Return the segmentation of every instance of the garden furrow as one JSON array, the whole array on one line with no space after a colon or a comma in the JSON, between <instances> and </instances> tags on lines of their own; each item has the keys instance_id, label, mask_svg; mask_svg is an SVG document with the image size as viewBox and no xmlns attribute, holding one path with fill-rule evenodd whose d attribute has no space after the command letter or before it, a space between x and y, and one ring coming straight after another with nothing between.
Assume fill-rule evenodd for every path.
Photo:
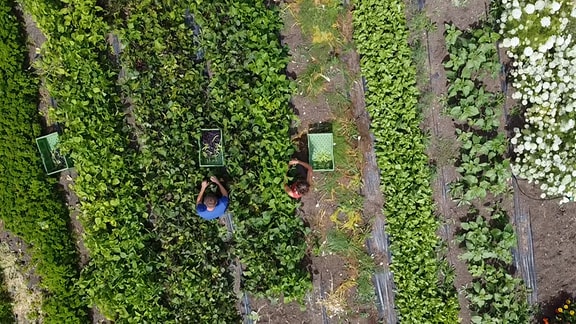
<instances>
[{"instance_id":1,"label":"garden furrow","mask_svg":"<svg viewBox=\"0 0 576 324\"><path fill-rule=\"evenodd\" d=\"M142 187L146 194L148 210L154 224L153 230L161 244L159 260L165 270L157 276L165 288L165 302L170 313L169 319L177 322L200 321L235 322L240 320L235 306L236 298L233 291L233 279L229 269L232 259L228 245L221 237L227 229L216 222L209 222L196 215L196 196L199 192L198 185L208 177L206 170L198 167L198 148L196 144L201 125L206 122L210 107L203 107L207 100L206 94L209 81L205 74L206 61L190 59L200 48L195 40L193 28L186 25L185 14L190 5L183 3L137 1L126 4L131 13L115 23L116 32L123 47L119 57L125 74L119 83L125 95L129 99L134 120L131 127L138 136L139 150L138 161L142 168ZM221 307L211 307L215 303Z\"/></svg>"},{"instance_id":2,"label":"garden furrow","mask_svg":"<svg viewBox=\"0 0 576 324\"><path fill-rule=\"evenodd\" d=\"M466 248L459 258L467 262L469 272L474 279L466 287L466 296L470 303L472 323L483 323L501 320L523 323L529 321L530 313L526 298L525 286L510 266L514 263L512 252L518 242L508 215L512 208L508 208L511 174L509 170L509 161L506 157L507 145L500 123L504 97L499 91L499 73L501 69L495 44L500 36L492 30L494 22L494 7L486 20L481 20L477 27L464 30L447 23L445 41L450 58L443 63L449 83L447 94L447 114L455 120L455 130L460 146L460 157L457 161L456 170L461 177L450 183L450 194L459 206L465 206L466 215L460 224L461 229L456 240Z\"/></svg>"},{"instance_id":3,"label":"garden furrow","mask_svg":"<svg viewBox=\"0 0 576 324\"><path fill-rule=\"evenodd\" d=\"M350 91L351 100L353 104L354 114L358 123L358 129L360 136L360 147L364 153L363 158L364 162L362 170L363 184L362 193L365 197L363 209L363 216L373 221L371 236L367 241L368 254L377 255L378 269L373 275L375 293L379 312L379 317L387 323L397 323L397 318L394 300L394 290L393 275L390 269L390 263L391 257L389 249L389 242L385 227L385 220L382 211L384 200L379 187L380 179L374 147L374 137L370 130L370 120L366 110L365 95L365 85L362 78L354 82ZM360 58L357 53L353 51L348 60L348 67L353 74L359 74L359 68Z\"/></svg>"},{"instance_id":4,"label":"garden furrow","mask_svg":"<svg viewBox=\"0 0 576 324\"><path fill-rule=\"evenodd\" d=\"M513 192L514 209L513 220L514 229L517 237L517 246L513 250L514 259L515 265L519 270L528 291L528 302L532 307L538 303L538 299L536 275L536 270L534 258L534 251L533 240L529 208L522 203L521 194L517 178L513 176L511 181ZM501 91L508 99L508 85L506 81L507 70L505 65L502 61L502 58L499 43L497 43L498 59L502 67L500 71L501 85ZM505 100L503 105L504 115L507 125L512 123L508 104L508 100Z\"/></svg>"}]
</instances>

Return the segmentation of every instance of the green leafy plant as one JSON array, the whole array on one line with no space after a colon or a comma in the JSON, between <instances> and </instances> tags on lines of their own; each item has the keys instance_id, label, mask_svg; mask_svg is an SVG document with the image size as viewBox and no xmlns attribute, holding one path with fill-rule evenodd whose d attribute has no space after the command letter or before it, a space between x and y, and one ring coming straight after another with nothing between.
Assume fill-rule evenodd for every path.
<instances>
[{"instance_id":1,"label":"green leafy plant","mask_svg":"<svg viewBox=\"0 0 576 324\"><path fill-rule=\"evenodd\" d=\"M472 323L485 323L503 320L509 322L522 323L529 322L530 314L526 299L526 291L521 280L508 273L508 268L513 262L511 250L516 244L516 238L512 227L504 211L497 205L490 209L490 221L478 214L473 208L470 212L471 215L477 214L476 219L471 221L461 223L463 233L458 236L457 240L464 245L466 252L459 257L467 262L469 271L473 278L471 285L467 288L467 297L470 301L473 314Z\"/></svg>"},{"instance_id":2,"label":"green leafy plant","mask_svg":"<svg viewBox=\"0 0 576 324\"><path fill-rule=\"evenodd\" d=\"M438 260L439 239L437 235L438 224L433 211L428 163L428 158L425 154L424 136L419 127L421 117L417 108L418 94L415 85L415 70L412 64L412 53L408 46L404 2L395 0L390 1L364 0L356 3L354 15L355 44L360 55L362 72L367 81L366 106L371 118L371 129L374 133L376 155L381 174L381 190L386 198L385 213L387 225L386 230L390 234L392 259L391 268L394 273L395 290L395 302L400 321L418 323L423 322L454 323L458 321L458 301L450 279L439 281L443 261Z\"/></svg>"},{"instance_id":3,"label":"green leafy plant","mask_svg":"<svg viewBox=\"0 0 576 324\"><path fill-rule=\"evenodd\" d=\"M496 77L500 70L500 66L497 56L497 50L495 44L500 38L499 34L493 31L490 25L486 24L480 28L465 31L459 30L454 24L445 24L446 32L445 38L447 47L449 54L449 60L444 63L444 67L448 69L446 73L449 80L455 79L456 74L465 79L469 79L473 78L480 79L487 76Z\"/></svg>"},{"instance_id":4,"label":"green leafy plant","mask_svg":"<svg viewBox=\"0 0 576 324\"><path fill-rule=\"evenodd\" d=\"M318 169L330 169L332 166L332 155L327 151L318 151L320 152L315 152L313 156L312 155L312 159L314 166Z\"/></svg>"},{"instance_id":5,"label":"green leafy plant","mask_svg":"<svg viewBox=\"0 0 576 324\"><path fill-rule=\"evenodd\" d=\"M45 175L34 140L40 133L40 123L37 110L38 94L38 83L36 77L25 64L27 55L26 43L23 31L24 27L18 21L15 12L16 2L5 1L0 4L0 94L0 139L3 143L0 147L0 168L5 171L0 179L0 216L5 224L5 228L28 243L35 270L41 279L39 286L44 291L42 307L45 323L83 323L87 321L87 306L77 286L79 272L77 268L78 257L69 228L69 213L62 196L57 192L57 181ZM10 317L7 305L2 314Z\"/></svg>"},{"instance_id":6,"label":"green leafy plant","mask_svg":"<svg viewBox=\"0 0 576 324\"><path fill-rule=\"evenodd\" d=\"M115 22L119 38L125 46L120 58L127 77L119 79L120 85L133 101L136 128L143 145L138 160L143 167L144 190L155 215L159 215L155 230L162 244L161 258L168 269L186 269L189 276L182 276L175 272L166 279L168 299L176 321L210 321L215 317L227 322L238 322L231 277L224 271L234 256L239 257L244 269L244 289L258 295L283 296L284 300L301 299L310 287L309 274L299 266L305 252L303 221L294 215L296 205L285 193L282 187L287 162L293 149L288 139L290 109L288 103L293 87L284 74L287 61L286 51L280 46L276 34L281 26L277 12L259 3L250 4L224 1L214 1L187 7L201 31L198 35L174 12L186 11L187 5L178 3L162 6L152 1L133 2L130 16ZM198 192L197 184L207 176L206 171L198 168L194 158L198 148L190 143L190 138L198 138L198 128L205 125L221 129L226 140L226 170L234 182L230 184L232 195L229 209L233 214L236 235L230 243L224 243L217 234L217 228L195 216L195 205L190 193ZM196 53L200 46L204 54L203 60L189 60L189 53ZM205 297L208 293L218 304L231 306L215 308ZM181 229L184 223L187 229L184 235ZM182 260L182 255L192 256Z\"/></svg>"},{"instance_id":7,"label":"green leafy plant","mask_svg":"<svg viewBox=\"0 0 576 324\"><path fill-rule=\"evenodd\" d=\"M287 169L286 163L294 149L288 139L291 112L288 103L295 86L286 79L284 72L288 61L286 49L279 44L277 34L282 26L277 10L267 8L259 2L249 4L223 1L196 8L196 17L202 17L199 23L203 28L203 40L206 50L206 60L210 61L212 75L209 81L209 101L223 117L219 120L207 113L205 118L222 124L225 137L231 139L227 145L230 149L226 170L235 181L236 196L231 201L230 209L234 211L236 230L234 252L246 266L244 288L257 295L283 296L285 301L302 299L311 286L309 275L300 265L306 250L304 239L305 230L301 219L294 216L296 206L284 192L282 185ZM226 17L221 24L214 24L222 18ZM225 134L238 134L231 137Z\"/></svg>"},{"instance_id":8,"label":"green leafy plant","mask_svg":"<svg viewBox=\"0 0 576 324\"><path fill-rule=\"evenodd\" d=\"M0 269L0 320L4 323L12 323L15 321L15 317L13 313L12 300L10 293L7 288L4 276L3 269Z\"/></svg>"},{"instance_id":9,"label":"green leafy plant","mask_svg":"<svg viewBox=\"0 0 576 324\"><path fill-rule=\"evenodd\" d=\"M78 175L74 182L73 189L81 202L79 218L83 225L84 243L90 254L90 261L82 271L78 285L84 294L83 298L74 298L74 302L60 302L54 307L62 308L82 302L96 305L103 315L114 321L155 322L166 322L168 313L163 301L164 287L157 279L162 268L155 254L157 243L148 227L148 207L141 188L140 168L135 158L136 150L130 140L131 135L125 126L124 106L115 83L118 77L118 70L108 56L110 49L106 37L110 31L102 16L103 9L93 0L76 1L72 3L22 0L25 12L31 15L47 39L40 50L42 59L37 64L49 94L58 102L58 108L51 111L52 118L65 126L65 131L60 140L61 153L72 155ZM70 319L65 317L60 323Z\"/></svg>"},{"instance_id":10,"label":"green leafy plant","mask_svg":"<svg viewBox=\"0 0 576 324\"><path fill-rule=\"evenodd\" d=\"M489 193L497 195L510 191L508 181L511 176L509 160L505 158L507 151L507 142L504 135L494 135L500 124L500 108L503 104L503 95L486 91L483 80L487 75L493 75L497 70L498 62L494 42L499 37L490 30L490 26L484 26L473 30L461 31L454 26L447 24L446 41L450 56L445 66L450 84L448 89L447 106L448 115L454 118L460 123L465 123L465 127L456 128L456 133L461 146L460 159L456 169L461 176L460 179L450 184L451 196L460 205L470 205L472 201L486 198ZM475 57L477 62L470 62L471 57Z\"/></svg>"},{"instance_id":11,"label":"green leafy plant","mask_svg":"<svg viewBox=\"0 0 576 324\"><path fill-rule=\"evenodd\" d=\"M460 125L456 130L460 147L460 158L456 170L461 175L460 179L450 184L450 192L453 199L460 205L471 205L475 201L483 201L489 194L493 197L499 197L510 190L509 180L511 176L509 160L505 158L507 150L507 141L504 135L497 133L500 117L498 112L503 102L502 95L488 92L485 88L484 79L497 73L499 67L494 42L499 38L490 28L490 24L486 24L476 29L462 31L451 25L447 25L446 42L449 53L449 59L445 64L449 84L447 105L449 115L465 125ZM514 232L505 212L497 204L485 209L490 218L484 217L471 206L468 213L476 219L461 223L462 232L457 239L465 248L465 252L459 257L467 262L469 272L472 276L472 282L467 286L466 293L472 312L471 323L489 323L502 321L513 323L524 323L529 321L530 311L526 299L526 290L521 280L508 271L512 263L511 249L517 244Z\"/></svg>"}]
</instances>

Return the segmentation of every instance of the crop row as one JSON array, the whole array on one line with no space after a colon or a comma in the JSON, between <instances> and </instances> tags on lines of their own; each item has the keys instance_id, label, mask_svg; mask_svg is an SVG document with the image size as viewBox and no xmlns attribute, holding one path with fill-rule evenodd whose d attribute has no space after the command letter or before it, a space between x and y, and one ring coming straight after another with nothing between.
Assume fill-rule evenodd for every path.
<instances>
[{"instance_id":1,"label":"crop row","mask_svg":"<svg viewBox=\"0 0 576 324\"><path fill-rule=\"evenodd\" d=\"M495 200L490 208L484 207L479 211L470 206L468 213L476 219L461 223L462 231L457 240L464 245L465 251L460 257L467 262L469 271L473 279L467 290L467 297L470 302L473 323L487 323L500 322L524 323L529 321L529 310L522 281L508 271L512 265L512 255L511 250L516 244L516 237L505 210L499 206L502 194L510 190L510 178L509 163L505 156L507 149L507 142L504 136L498 133L500 115L496 113L503 104L502 96L486 91L486 80L495 80L498 74L498 58L495 44L500 36L492 30L489 22L484 22L484 26L468 31L461 31L451 24L446 27L446 42L450 60L444 63L450 85L448 91L448 114L458 122L456 131L460 145L461 156L457 170L462 179L451 184L451 196L462 204L469 204L482 201L488 194ZM475 85L472 90L458 86L467 83ZM471 114L461 114L462 111L478 112Z\"/></svg>"},{"instance_id":2,"label":"crop row","mask_svg":"<svg viewBox=\"0 0 576 324\"><path fill-rule=\"evenodd\" d=\"M90 253L90 262L82 271L80 284L90 304L95 304L106 317L120 321L149 322L165 322L167 311L160 301L163 289L156 279L160 270L155 256L153 235L144 227L148 222L147 203L142 195L140 171L125 124L122 104L115 83L116 73L108 58L109 49L106 39L108 27L101 17L102 10L95 1L74 1L73 3L23 0L25 10L31 14L48 40L42 45L40 67L48 90L59 106L52 113L66 128L62 138L62 149L68 151L73 158L78 175L74 182L74 190L80 201L80 218L84 227L84 242Z\"/></svg>"},{"instance_id":3,"label":"crop row","mask_svg":"<svg viewBox=\"0 0 576 324\"><path fill-rule=\"evenodd\" d=\"M235 322L234 298L228 267L232 250L245 268L245 287L254 293L300 299L310 286L308 274L299 266L305 252L303 223L294 215L295 205L285 194L282 185L292 147L287 139L291 113L288 104L291 87L284 74L287 58L277 36L280 26L278 14L258 2L240 4L225 1L202 4L145 1L119 4L116 12L107 12L89 0L59 5L49 2L24 1L25 9L31 13L48 39L42 49L41 69L49 91L59 106L51 113L66 126L61 148L71 154L78 172L74 188L80 199L85 241L92 259L83 272L81 284L90 302L98 306L106 317L120 321L219 320ZM198 168L196 140L202 126L220 127L224 130L228 176L234 180L230 183L237 236L227 245L219 239L219 225L200 220L194 213L197 186L209 171ZM119 57L121 66L114 65L106 38L110 29L102 17L111 19L125 47ZM119 80L120 66L127 72Z\"/></svg>"},{"instance_id":4,"label":"crop row","mask_svg":"<svg viewBox=\"0 0 576 324\"><path fill-rule=\"evenodd\" d=\"M207 177L207 170L198 167L198 148L196 143L201 127L222 127L220 118L213 118L222 108L210 105L207 99L208 77L205 73L206 62L195 55L201 50L194 34L195 23L191 14L185 15L188 6L183 3L163 3L155 1L133 1L129 15L115 23L123 49L119 57L126 74L120 81L124 93L130 98L132 113L135 117L134 132L138 137L140 148L138 161L142 168L141 183L154 219L154 231L162 245L161 257L163 268L167 302L173 319L180 322L212 322L216 320L229 323L240 321L235 306L236 298L228 268L231 258L228 245L219 237L218 222L207 222L196 215L195 204L201 181ZM225 141L231 137L225 128Z\"/></svg>"},{"instance_id":5,"label":"crop row","mask_svg":"<svg viewBox=\"0 0 576 324\"><path fill-rule=\"evenodd\" d=\"M142 165L146 165L145 178L149 180L145 186L158 217L158 226L163 243L173 242L164 250L172 250L172 258L183 253L177 249L187 249L189 254L209 256L187 260L186 268L191 271L206 271L200 264L210 264L218 274L204 274L205 278L224 279L214 285L223 289L218 295L225 300L230 298L230 286L225 279L226 246L218 238L215 225L207 223L194 216L194 196L198 190L198 185L209 172L198 167L196 142L201 127L223 129L226 159L226 177L231 179L230 185L232 196L230 208L234 216L236 234L233 242L234 252L244 266L245 286L250 292L289 298L301 298L309 287L308 275L299 268L305 250L302 221L294 216L294 205L282 190L287 161L292 148L287 138L290 112L287 105L291 88L283 73L286 63L286 53L280 46L277 35L280 25L278 14L259 3L245 4L222 1L187 6L165 5L153 7L145 3L122 24L120 36L125 48L120 57L128 74L121 84L133 102L143 156ZM183 238L179 231L184 224L191 226L189 237ZM182 215L187 215L186 222L182 224Z\"/></svg>"},{"instance_id":6,"label":"crop row","mask_svg":"<svg viewBox=\"0 0 576 324\"><path fill-rule=\"evenodd\" d=\"M45 323L81 323L86 321L86 306L78 295L76 283L79 275L77 267L78 257L72 238L68 230L69 215L56 181L44 175L41 162L33 140L40 135L40 122L37 109L38 99L38 84L26 65L27 53L23 27L18 21L14 13L15 3L3 1L0 5L0 139L0 168L2 172L0 179L0 214L7 229L19 236L31 246L30 251L36 264L36 273L42 278L41 287L48 292L44 295L42 308Z\"/></svg>"},{"instance_id":7,"label":"crop row","mask_svg":"<svg viewBox=\"0 0 576 324\"><path fill-rule=\"evenodd\" d=\"M438 260L439 239L436 234L439 224L434 214L428 160L425 151L424 136L419 127L421 118L416 107L418 96L415 84L415 70L407 40L404 2L395 0L364 0L358 2L354 15L355 42L361 56L361 70L367 80L366 105L372 121L371 126L375 136L375 146L377 161L381 171L381 188L386 200L384 211L387 222L386 231L390 234L392 258L391 266L396 287L395 301L401 322L428 323L456 323L458 319L458 303L450 276L442 272L447 266L446 262Z\"/></svg>"},{"instance_id":8,"label":"crop row","mask_svg":"<svg viewBox=\"0 0 576 324\"><path fill-rule=\"evenodd\" d=\"M509 180L511 176L509 169L509 161L503 157L507 150L507 141L505 135L496 133L500 124L501 108L503 104L503 96L498 93L489 92L483 82L484 80L497 77L500 69L495 44L499 37L487 23L485 27L464 33L453 25L446 24L446 44L449 55L449 59L444 63L449 84L447 97L448 115L462 124L455 130L461 145L461 155L457 171L461 176L460 180L451 183L451 196L461 204L470 204L472 200L485 198L488 192L497 195L509 190Z\"/></svg>"},{"instance_id":9,"label":"crop row","mask_svg":"<svg viewBox=\"0 0 576 324\"><path fill-rule=\"evenodd\" d=\"M280 46L277 34L281 25L278 14L258 2L241 4L222 1L174 8L170 5L140 14L132 13L120 34L126 47L120 58L128 71L122 86L134 102L143 155L149 154L141 164L147 166L146 179L166 179L160 182L150 181L147 191L158 196L153 204L157 210L160 225L170 223L166 216L174 213L174 222L179 222L179 214L193 213L194 205L189 193L196 193L198 184L209 172L199 168L196 161L200 128L222 128L224 132L227 176L230 180L232 199L230 207L235 223L234 253L245 267L244 286L253 293L277 296L281 294L286 298L301 298L310 286L308 275L299 266L305 251L302 220L294 216L295 204L286 196L282 188L287 161L292 150L288 134L290 121L289 96L292 89L283 72L287 62L285 50ZM193 217L188 221L207 237L208 246L219 245L214 226ZM191 244L183 240L182 245L192 249ZM173 26L171 32L161 30L167 26ZM131 26L144 25L141 31ZM178 227L175 223L172 230L174 236ZM215 258L216 265L226 261ZM198 266L191 259L189 267ZM170 191L170 202L164 200ZM191 235L190 240L196 240L197 235ZM156 14L165 11L163 18Z\"/></svg>"},{"instance_id":10,"label":"crop row","mask_svg":"<svg viewBox=\"0 0 576 324\"><path fill-rule=\"evenodd\" d=\"M516 237L512 226L505 211L496 204L493 208L489 208L489 220L471 207L469 214L475 216L475 219L461 223L462 231L457 240L465 246L465 253L460 256L468 265L468 270L473 279L467 290L466 295L473 313L472 318L472 323L530 323L530 313L526 297L526 292L521 279L507 272L513 265L511 249L516 246Z\"/></svg>"},{"instance_id":11,"label":"crop row","mask_svg":"<svg viewBox=\"0 0 576 324\"><path fill-rule=\"evenodd\" d=\"M300 266L305 254L304 229L302 220L295 215L295 204L285 193L282 187L287 169L287 163L294 148L288 138L292 113L288 105L292 88L284 73L288 61L286 49L280 46L278 35L282 25L277 11L268 8L260 1L239 2L233 1L205 2L197 8L197 16L203 29L202 39L211 74L209 89L210 114L213 122L220 120L225 131L229 136L230 156L227 160L227 169L234 181L234 195L231 206L236 222L235 252L246 267L244 274L244 284L247 290L254 293L275 296L282 294L286 299L301 298L310 287L309 274Z\"/></svg>"}]
</instances>

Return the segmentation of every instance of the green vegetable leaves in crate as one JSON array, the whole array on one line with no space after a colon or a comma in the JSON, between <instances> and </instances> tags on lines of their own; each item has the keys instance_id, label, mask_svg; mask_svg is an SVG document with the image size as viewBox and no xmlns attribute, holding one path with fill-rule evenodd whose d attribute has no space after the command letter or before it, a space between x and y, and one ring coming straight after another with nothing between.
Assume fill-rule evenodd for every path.
<instances>
[{"instance_id":1,"label":"green vegetable leaves in crate","mask_svg":"<svg viewBox=\"0 0 576 324\"><path fill-rule=\"evenodd\" d=\"M333 137L333 133L318 133L316 134L308 134L308 140L309 162L312 167L314 171L334 171Z\"/></svg>"}]
</instances>

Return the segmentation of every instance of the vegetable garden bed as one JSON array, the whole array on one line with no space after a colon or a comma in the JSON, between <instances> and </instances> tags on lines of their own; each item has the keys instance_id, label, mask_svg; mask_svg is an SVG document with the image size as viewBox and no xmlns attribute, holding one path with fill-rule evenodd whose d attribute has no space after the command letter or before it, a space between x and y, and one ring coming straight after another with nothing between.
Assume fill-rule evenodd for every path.
<instances>
[{"instance_id":1,"label":"vegetable garden bed","mask_svg":"<svg viewBox=\"0 0 576 324\"><path fill-rule=\"evenodd\" d=\"M23 24L15 15L16 2L4 1L0 5L0 75L0 143L0 167L5 171L0 179L0 213L4 228L23 240L30 248L25 251L33 258L29 265L40 278L39 282L29 284L42 292L42 302L27 314L23 314L27 310L14 310L18 315L30 315L17 320L22 321L35 321L33 313L39 313L44 323L82 323L87 321L87 307L77 286L79 274L77 267L78 256L69 227L69 212L57 187L55 179L46 176L34 142L35 138L40 135L40 124L37 107L39 84L27 63L27 50Z\"/></svg>"},{"instance_id":2,"label":"vegetable garden bed","mask_svg":"<svg viewBox=\"0 0 576 324\"><path fill-rule=\"evenodd\" d=\"M549 317L558 303L550 302L551 299L566 297L563 293L558 291L560 286L565 287L567 291L574 291L573 281L554 272L560 269L567 269L573 267L573 263L567 259L561 260L561 254L575 245L566 237L571 230L562 220L573 216L570 208L559 207L557 203L560 199L549 201L540 199L538 189L524 181L519 181L516 196L517 210L525 213L522 217L529 217L532 229L536 268L537 285L540 305L544 305L545 312ZM485 9L488 5L481 1L469 2L443 1L432 7L426 6L427 15L437 24L439 30L428 30L430 50L430 84L436 95L447 92L443 76L447 74L439 68L440 64L446 57L442 24L449 22L463 29L472 25L478 27L478 21L486 17ZM452 120L438 115L442 108L436 106L432 109L426 125L439 136L440 142L453 139L450 134ZM458 217L470 221L464 213L450 214L457 209L446 205L442 198L444 188L440 187L436 193L441 210L447 211L450 219L444 227L448 232L457 231L459 227ZM512 92L508 90L506 102L511 119L506 120L506 127L500 126L499 131L502 135L518 126L517 108L512 108L515 104L510 96ZM456 267L456 281L458 285L465 284L465 275L456 255L462 253L457 246L452 246L449 255ZM439 167L439 173L449 182L459 180L454 170ZM507 168L487 168L483 172L490 170L486 175L503 179ZM445 146L437 145L435 150L445 155L434 154L435 162L441 163L449 152ZM500 88L500 83L506 80L495 80L488 85L488 91L497 92ZM507 69L512 67L508 60L504 59L504 51L500 51ZM486 177L479 176L474 186L483 181L491 181ZM508 200L506 211L511 215L512 209ZM478 121L474 118L466 119L466 123ZM546 288L545 294L540 290L543 283ZM464 321L469 321L468 315L464 312ZM524 237L521 244L529 244ZM505 195L510 200L509 189ZM482 189L473 194L483 194ZM474 180L470 177L459 181ZM500 118L500 123L504 126L504 119ZM468 63L481 57L477 56L474 60L467 60ZM463 310L466 304L461 300ZM497 139L501 147L502 139ZM502 113L502 108L495 112ZM507 181L496 181L503 184ZM558 227L566 229L558 231ZM551 240L551 235L557 239ZM523 18L528 16L522 13ZM540 315L535 319L541 319Z\"/></svg>"},{"instance_id":3,"label":"vegetable garden bed","mask_svg":"<svg viewBox=\"0 0 576 324\"><path fill-rule=\"evenodd\" d=\"M239 321L228 265L237 256L244 271L243 288L253 296L301 300L310 290L310 274L314 283L315 304L300 314L292 303L275 308L261 305L272 318L298 321L314 312L314 321L333 313L341 319L351 316L338 303L344 300L366 317L374 317L369 277L376 270L374 260L362 252L366 227L377 213L359 213L363 206L383 206L357 195L368 183L360 180L358 146L369 160L373 143L381 173L392 259L376 254L379 264L390 262L394 272L396 308L400 322L455 322L457 310L452 273L443 260L430 191L429 159L423 154L427 137L421 133L414 68L405 27L403 1L358 0L352 13L339 2L322 2L322 11L314 11L317 2L301 0L286 7L318 24L337 19L326 26L298 22L311 43L292 49L292 71L298 75L299 96L284 74L288 59L276 36L281 26L276 8L264 6L260 1L238 2L225 0L188 3L146 0L111 3L101 9L94 0L82 0L75 3L23 0L24 9L32 14L48 37L38 66L49 93L59 101L54 116L66 126L61 145L55 145L55 133L37 140L46 173L53 174L70 167L67 159L57 154L57 147L77 161L78 176L73 186L81 201L80 214L91 259L76 287L73 248L62 223L63 208L52 204L52 198L35 180L41 166L33 147L35 136L8 134L5 140L24 160L32 167L29 184L8 179L5 188L33 188L61 221L40 212L27 224L12 218L14 230L38 247L39 271L50 294L45 303L46 320L85 319L83 300L100 307L107 318L117 321L181 322ZM425 120L430 129L460 143L460 153L443 160L459 159L455 167L439 168L440 178L450 183L450 194L461 207L449 204L444 182L438 192L440 211L449 214L442 228L448 247L447 259L455 266L456 288L466 293L470 303L460 298L461 318L482 323L494 319L527 320L520 281L509 272L514 235L508 221L511 211L506 130L519 134L511 143L517 145L516 172L533 178L546 167L529 156L538 131L504 129L499 113L503 98L496 96L498 79L487 82L479 67L493 74L500 67L494 60L496 35L481 28L470 34L462 30L484 16L484 1L437 1L433 15L441 29L433 32L430 56L433 93L445 95L448 116L440 124ZM568 255L574 248L573 180L555 173L554 183L544 180L545 199L536 187L519 180L518 202L526 205L532 218L539 298L547 317L561 286L573 294L576 280L561 270L576 266ZM337 120L339 134L308 134L308 160L317 173L319 189L302 199L302 218L294 216L298 205L281 190L287 163L293 151L289 138L290 96L305 128L314 121ZM229 182L236 237L223 243L219 225L194 217L194 196L200 182L210 173L225 165ZM362 56L362 73L366 78L366 100L375 142L366 131L361 135L336 107L345 107L351 85L338 60L350 57L333 26L350 41L353 14L356 44ZM538 149L572 143L573 111L563 111L556 124L538 101L530 102L528 119L536 128L542 121L557 131L550 138L542 136ZM570 2L559 0L539 9L540 3L510 11L507 28L538 10L565 12ZM33 105L33 77L27 74L15 84L23 85L18 97L3 98ZM26 117L7 100L7 130L14 126L13 116ZM105 38L114 29L119 41L113 44L116 60L108 60L111 49ZM63 282L87 293L79 297L61 288ZM562 26L552 18L539 23L544 28ZM326 94L344 84L346 88L337 97ZM560 78L572 90L571 71ZM17 200L20 208L28 208L22 200L6 198L6 206ZM295 60L310 61L299 71ZM572 41L564 34L559 48ZM304 226L303 219L311 223L312 236ZM304 270L306 252L313 259ZM529 102L522 93L511 98ZM515 84L528 94L527 84ZM522 46L522 53L539 50ZM64 263L53 266L50 256ZM551 160L540 151L541 162ZM346 151L332 142L345 143ZM556 205L562 197L568 205ZM337 253L328 258L319 253ZM367 117L355 112L354 119ZM477 204L484 200L491 208Z\"/></svg>"}]
</instances>

